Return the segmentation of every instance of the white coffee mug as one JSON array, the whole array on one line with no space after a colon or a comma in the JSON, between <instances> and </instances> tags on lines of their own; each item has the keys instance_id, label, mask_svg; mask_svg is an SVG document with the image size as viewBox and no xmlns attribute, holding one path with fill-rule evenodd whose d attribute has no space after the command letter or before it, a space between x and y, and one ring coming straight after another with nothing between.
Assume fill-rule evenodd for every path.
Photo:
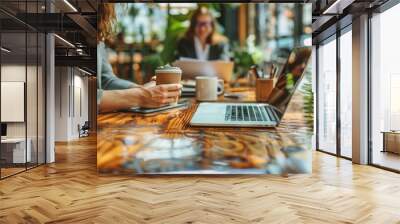
<instances>
[{"instance_id":1,"label":"white coffee mug","mask_svg":"<svg viewBox=\"0 0 400 224\"><path fill-rule=\"evenodd\" d=\"M222 93L223 93L224 81L221 79L216 78L218 77L202 76L197 76L196 79L196 99L199 101L215 101L218 99L218 95ZM218 86L220 86L220 91L218 91Z\"/></svg>"}]
</instances>

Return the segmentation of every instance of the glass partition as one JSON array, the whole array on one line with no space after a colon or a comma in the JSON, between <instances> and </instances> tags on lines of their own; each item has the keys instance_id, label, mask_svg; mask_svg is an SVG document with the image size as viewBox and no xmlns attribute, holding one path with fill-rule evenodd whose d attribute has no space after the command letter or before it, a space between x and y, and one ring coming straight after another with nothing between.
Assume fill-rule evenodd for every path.
<instances>
[{"instance_id":1,"label":"glass partition","mask_svg":"<svg viewBox=\"0 0 400 224\"><path fill-rule=\"evenodd\" d=\"M27 120L27 150L32 153L29 154L30 158L26 166L29 168L37 165L37 159L38 155L37 151L38 147L37 135L38 129L37 130L38 124L38 113L37 109L38 101L37 102L38 94L37 95L38 87L38 68L37 64L38 60L38 47L37 49L38 41L38 37L37 33L33 32L28 32L27 35L27 47L28 51L27 72L27 88L26 100L27 108L26 106Z\"/></svg>"},{"instance_id":2,"label":"glass partition","mask_svg":"<svg viewBox=\"0 0 400 224\"><path fill-rule=\"evenodd\" d=\"M1 132L0 157L0 179L36 166L45 162L45 71L44 67L45 63L45 35L39 31L25 23L21 19L25 20L26 13L38 13L43 11L44 1L0 1L0 7L5 10L12 13L8 13L0 12L0 45L1 49L0 66L0 83L1 101L0 110Z\"/></svg>"},{"instance_id":3,"label":"glass partition","mask_svg":"<svg viewBox=\"0 0 400 224\"><path fill-rule=\"evenodd\" d=\"M27 57L27 47L26 49L27 36L25 32L2 32L1 37L2 54L1 61L1 121L3 128L1 144L2 172L2 178L22 171L26 169L26 162L30 162L31 152L27 142L26 103L26 89L27 67L26 63Z\"/></svg>"}]
</instances>

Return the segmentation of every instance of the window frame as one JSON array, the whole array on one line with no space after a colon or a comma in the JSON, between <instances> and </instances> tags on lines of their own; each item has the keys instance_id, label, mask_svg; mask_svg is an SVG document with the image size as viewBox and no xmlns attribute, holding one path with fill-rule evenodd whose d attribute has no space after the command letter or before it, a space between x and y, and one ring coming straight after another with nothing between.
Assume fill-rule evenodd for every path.
<instances>
[{"instance_id":1,"label":"window frame","mask_svg":"<svg viewBox=\"0 0 400 224\"><path fill-rule=\"evenodd\" d=\"M340 41L341 36L347 33L352 31L352 23L350 23L339 29L334 33L324 39L320 40L316 45L316 78L316 93L315 97L316 105L315 104L316 110L316 137L315 139L316 151L322 152L331 155L346 159L347 160L352 160L352 158L342 155L341 151L341 129L340 108L341 100L340 93L341 69L340 62L341 58L340 51ZM319 67L320 69L319 60L319 49L321 45L332 41L336 41L336 76L336 137L336 153L329 152L325 150L320 148L319 137L319 129L320 131L319 122L319 110L320 82Z\"/></svg>"},{"instance_id":2,"label":"window frame","mask_svg":"<svg viewBox=\"0 0 400 224\"><path fill-rule=\"evenodd\" d=\"M367 155L368 165L385 170L397 173L400 173L400 170L377 164L373 163L373 137L372 122L373 124L372 117L373 116L372 109L372 96L373 92L372 83L372 63L373 65L372 56L373 53L372 48L372 43L373 39L372 30L372 20L375 14L381 14L395 6L400 4L400 0L388 0L388 1L376 8L372 10L368 11L368 29L367 33L368 43L368 70L367 68L368 86L367 88L368 92L368 112L367 110L368 116L368 150Z\"/></svg>"}]
</instances>

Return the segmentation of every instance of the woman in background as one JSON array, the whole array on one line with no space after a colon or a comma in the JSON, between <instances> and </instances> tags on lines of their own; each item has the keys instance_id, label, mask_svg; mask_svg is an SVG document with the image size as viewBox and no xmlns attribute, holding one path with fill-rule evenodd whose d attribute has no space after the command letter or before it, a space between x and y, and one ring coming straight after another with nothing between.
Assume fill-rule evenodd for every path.
<instances>
[{"instance_id":1,"label":"woman in background","mask_svg":"<svg viewBox=\"0 0 400 224\"><path fill-rule=\"evenodd\" d=\"M215 32L216 25L213 17L208 9L204 7L199 7L193 14L190 21L190 25L188 29L183 38L179 40L177 48L177 52L178 60L180 57L193 58L203 60L229 60L228 48L227 39L223 36Z\"/></svg>"},{"instance_id":2,"label":"woman in background","mask_svg":"<svg viewBox=\"0 0 400 224\"><path fill-rule=\"evenodd\" d=\"M115 21L115 12L113 4L99 4L98 20L97 49L97 101L99 112L106 112L130 108L136 106L151 108L160 107L172 102L175 102L180 93L182 86L179 84L168 84L155 86L154 83L149 85L141 86L129 81L116 77L108 60L104 42L114 34L112 31L112 26Z\"/></svg>"}]
</instances>

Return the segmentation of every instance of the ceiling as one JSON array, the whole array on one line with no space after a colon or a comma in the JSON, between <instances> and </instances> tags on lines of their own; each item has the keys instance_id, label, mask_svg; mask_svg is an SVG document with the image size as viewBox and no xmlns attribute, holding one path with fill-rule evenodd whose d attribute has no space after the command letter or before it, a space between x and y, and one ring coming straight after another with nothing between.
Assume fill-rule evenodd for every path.
<instances>
[{"instance_id":1,"label":"ceiling","mask_svg":"<svg viewBox=\"0 0 400 224\"><path fill-rule=\"evenodd\" d=\"M66 64L76 66L81 66L95 72L96 68L96 30L97 14L96 12L97 0L47 0L47 5L45 0L0 0L0 24L2 32L2 45L12 50L7 56L11 61L24 60L26 54L30 58L36 54L37 46L30 42L33 36L29 32L35 33L53 32L62 38L55 38L56 65L61 64ZM75 46L73 47L61 39L63 39ZM75 60L67 59L71 56ZM29 45L25 44L26 38ZM25 45L27 47L25 52Z\"/></svg>"},{"instance_id":2,"label":"ceiling","mask_svg":"<svg viewBox=\"0 0 400 224\"><path fill-rule=\"evenodd\" d=\"M313 0L313 15L312 19L313 37L313 44L317 43L331 35L337 31L337 29L341 29L350 24L351 24L353 17L356 17L364 13L371 12L378 8L389 1L387 0Z\"/></svg>"}]
</instances>

